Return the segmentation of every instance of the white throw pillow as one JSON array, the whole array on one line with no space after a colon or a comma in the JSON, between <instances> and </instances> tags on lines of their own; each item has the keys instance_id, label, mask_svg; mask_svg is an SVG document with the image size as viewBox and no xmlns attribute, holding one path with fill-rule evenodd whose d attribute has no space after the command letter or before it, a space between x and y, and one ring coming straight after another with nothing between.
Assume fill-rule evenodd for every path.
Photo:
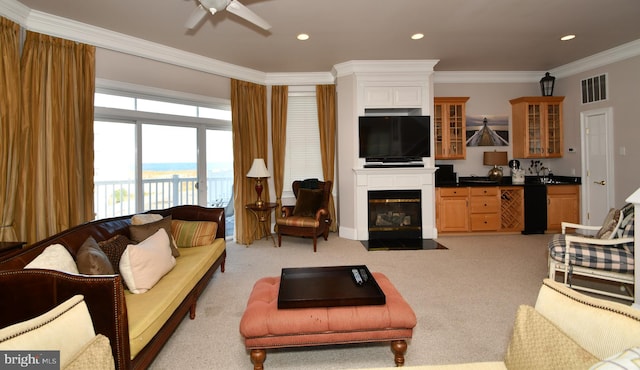
<instances>
[{"instance_id":1,"label":"white throw pillow","mask_svg":"<svg viewBox=\"0 0 640 370\"><path fill-rule=\"evenodd\" d=\"M119 266L120 272L128 287L131 292L137 294L144 293L150 289L167 273L175 266L177 260L172 256L169 242L169 238L165 230L161 228L155 233L138 244L131 244L127 246L121 258Z\"/></svg>"},{"instance_id":2,"label":"white throw pillow","mask_svg":"<svg viewBox=\"0 0 640 370\"><path fill-rule=\"evenodd\" d=\"M72 256L64 246L60 244L54 244L47 247L44 251L23 268L28 269L47 269L60 271L75 274L79 273L75 262Z\"/></svg>"},{"instance_id":3,"label":"white throw pillow","mask_svg":"<svg viewBox=\"0 0 640 370\"><path fill-rule=\"evenodd\" d=\"M0 350L19 350L23 351L32 350L60 350L60 368L64 368L67 364L95 335L91 318L82 295L76 295L49 311L35 318L0 329Z\"/></svg>"}]
</instances>

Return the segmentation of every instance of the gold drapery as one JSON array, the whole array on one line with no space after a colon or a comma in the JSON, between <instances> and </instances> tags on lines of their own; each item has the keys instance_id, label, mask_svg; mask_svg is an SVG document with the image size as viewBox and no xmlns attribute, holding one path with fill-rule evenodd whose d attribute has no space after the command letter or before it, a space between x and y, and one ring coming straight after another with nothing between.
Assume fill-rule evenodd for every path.
<instances>
[{"instance_id":1,"label":"gold drapery","mask_svg":"<svg viewBox=\"0 0 640 370\"><path fill-rule=\"evenodd\" d=\"M21 239L31 243L84 222L94 219L93 198L93 130L95 75L95 47L28 31L26 37L21 60L22 84L22 127L26 135L23 144L23 164L20 178L19 199L21 203L16 210Z\"/></svg>"},{"instance_id":2,"label":"gold drapery","mask_svg":"<svg viewBox=\"0 0 640 370\"><path fill-rule=\"evenodd\" d=\"M236 239L237 243L249 244L253 242L255 238L261 238L265 236L261 229L256 229L257 218L245 211L245 205L256 201L255 180L246 177L254 158L263 158L268 167L266 86L233 79L231 79L231 90L232 126L234 161L234 194L237 194L234 200L235 212ZM264 188L262 195L262 200L269 203L268 181L262 181ZM270 226L271 220L270 214L266 221Z\"/></svg>"},{"instance_id":3,"label":"gold drapery","mask_svg":"<svg viewBox=\"0 0 640 370\"><path fill-rule=\"evenodd\" d=\"M17 241L18 239L14 222L14 212L17 200L16 195L19 182L18 173L20 166L21 131L20 124L20 64L19 39L20 25L0 16L0 77L0 177L0 216L0 241Z\"/></svg>"},{"instance_id":4,"label":"gold drapery","mask_svg":"<svg viewBox=\"0 0 640 370\"><path fill-rule=\"evenodd\" d=\"M287 114L288 92L288 86L272 86L271 107L271 126L272 140L273 162L274 185L275 189L276 201L278 204L275 215L277 219L281 215L282 200L284 173L286 141L286 126Z\"/></svg>"},{"instance_id":5,"label":"gold drapery","mask_svg":"<svg viewBox=\"0 0 640 370\"><path fill-rule=\"evenodd\" d=\"M330 181L335 185L334 175L335 171L335 141L336 119L336 112L335 108L336 92L335 85L316 85L316 94L318 117L320 132L320 141L324 181ZM330 216L333 221L330 227L330 231L334 232L338 230L338 224L333 196L331 193L329 201L329 208Z\"/></svg>"}]
</instances>

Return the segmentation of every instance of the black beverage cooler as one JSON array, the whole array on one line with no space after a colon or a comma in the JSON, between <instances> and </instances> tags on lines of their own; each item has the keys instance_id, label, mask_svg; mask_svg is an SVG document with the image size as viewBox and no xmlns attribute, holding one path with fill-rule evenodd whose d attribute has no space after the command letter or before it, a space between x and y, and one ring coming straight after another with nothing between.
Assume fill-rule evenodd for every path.
<instances>
[{"instance_id":1,"label":"black beverage cooler","mask_svg":"<svg viewBox=\"0 0 640 370\"><path fill-rule=\"evenodd\" d=\"M528 184L524 186L524 193L525 227L521 234L544 234L547 226L547 210L546 185L542 184Z\"/></svg>"}]
</instances>

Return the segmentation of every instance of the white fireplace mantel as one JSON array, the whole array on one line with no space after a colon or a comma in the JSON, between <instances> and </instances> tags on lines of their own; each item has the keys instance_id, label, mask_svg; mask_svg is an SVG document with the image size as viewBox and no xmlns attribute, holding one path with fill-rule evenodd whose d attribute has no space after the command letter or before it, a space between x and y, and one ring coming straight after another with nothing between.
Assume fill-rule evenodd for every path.
<instances>
[{"instance_id":1,"label":"white fireplace mantel","mask_svg":"<svg viewBox=\"0 0 640 370\"><path fill-rule=\"evenodd\" d=\"M356 212L356 240L368 240L369 236L368 229L368 191L373 190L421 190L421 197L422 239L432 239L437 237L437 231L435 223L435 192L434 181L435 167L391 167L387 168L353 168L356 180L355 202Z\"/></svg>"}]
</instances>

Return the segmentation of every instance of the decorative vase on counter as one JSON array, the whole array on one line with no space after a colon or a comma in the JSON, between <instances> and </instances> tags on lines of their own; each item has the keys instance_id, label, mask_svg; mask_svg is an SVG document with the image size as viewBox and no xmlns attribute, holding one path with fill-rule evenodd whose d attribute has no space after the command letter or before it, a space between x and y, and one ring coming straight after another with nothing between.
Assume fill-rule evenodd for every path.
<instances>
[{"instance_id":1,"label":"decorative vase on counter","mask_svg":"<svg viewBox=\"0 0 640 370\"><path fill-rule=\"evenodd\" d=\"M524 184L525 180L525 171L522 169L512 169L511 172L512 180L512 184Z\"/></svg>"}]
</instances>

